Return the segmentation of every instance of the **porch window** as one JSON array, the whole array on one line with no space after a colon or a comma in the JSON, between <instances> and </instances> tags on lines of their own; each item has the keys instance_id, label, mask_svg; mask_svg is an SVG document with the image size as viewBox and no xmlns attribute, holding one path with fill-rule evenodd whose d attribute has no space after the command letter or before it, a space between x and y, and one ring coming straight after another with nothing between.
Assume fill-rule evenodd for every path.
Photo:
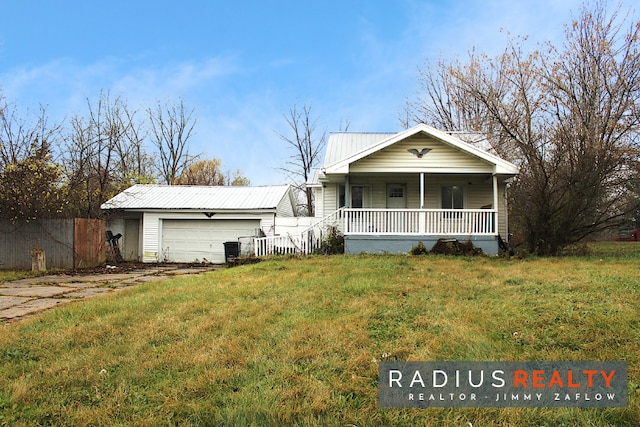
<instances>
[{"instance_id":1,"label":"porch window","mask_svg":"<svg viewBox=\"0 0 640 427\"><path fill-rule=\"evenodd\" d=\"M351 186L351 208L363 208L368 202L369 197L368 192L368 188L365 186ZM339 206L340 208L345 206L345 186L340 184L339 189Z\"/></svg>"},{"instance_id":2,"label":"porch window","mask_svg":"<svg viewBox=\"0 0 640 427\"><path fill-rule=\"evenodd\" d=\"M389 193L388 197L391 198L404 198L404 187L398 186L394 186L389 189Z\"/></svg>"},{"instance_id":3,"label":"porch window","mask_svg":"<svg viewBox=\"0 0 640 427\"><path fill-rule=\"evenodd\" d=\"M352 203L351 207L354 208L363 208L364 192L364 187L362 186L352 186L351 189Z\"/></svg>"},{"instance_id":4,"label":"porch window","mask_svg":"<svg viewBox=\"0 0 640 427\"><path fill-rule=\"evenodd\" d=\"M442 186L442 209L464 209L463 202L463 186Z\"/></svg>"}]
</instances>

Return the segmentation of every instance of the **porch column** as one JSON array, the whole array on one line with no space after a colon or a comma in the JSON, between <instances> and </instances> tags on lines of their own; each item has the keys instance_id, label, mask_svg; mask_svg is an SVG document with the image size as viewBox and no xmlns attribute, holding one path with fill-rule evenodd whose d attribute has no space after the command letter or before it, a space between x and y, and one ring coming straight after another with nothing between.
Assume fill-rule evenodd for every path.
<instances>
[{"instance_id":1,"label":"porch column","mask_svg":"<svg viewBox=\"0 0 640 427\"><path fill-rule=\"evenodd\" d=\"M418 229L419 234L426 234L426 214L424 211L420 211L418 216L419 220ZM423 210L424 208L424 197L425 187L424 176L424 172L420 172L420 209Z\"/></svg>"},{"instance_id":2,"label":"porch column","mask_svg":"<svg viewBox=\"0 0 640 427\"><path fill-rule=\"evenodd\" d=\"M351 208L351 199L350 190L349 175L345 175L345 208Z\"/></svg>"},{"instance_id":3,"label":"porch column","mask_svg":"<svg viewBox=\"0 0 640 427\"><path fill-rule=\"evenodd\" d=\"M498 179L497 175L493 175L493 207L495 211L495 228L494 232L498 235Z\"/></svg>"},{"instance_id":4,"label":"porch column","mask_svg":"<svg viewBox=\"0 0 640 427\"><path fill-rule=\"evenodd\" d=\"M421 172L420 175L420 209L424 209L424 172Z\"/></svg>"}]
</instances>

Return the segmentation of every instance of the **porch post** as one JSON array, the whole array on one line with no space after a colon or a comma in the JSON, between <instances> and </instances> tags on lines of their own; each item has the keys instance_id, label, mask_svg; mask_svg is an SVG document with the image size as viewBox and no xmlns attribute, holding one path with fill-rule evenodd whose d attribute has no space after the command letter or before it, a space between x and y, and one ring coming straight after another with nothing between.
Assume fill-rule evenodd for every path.
<instances>
[{"instance_id":1,"label":"porch post","mask_svg":"<svg viewBox=\"0 0 640 427\"><path fill-rule=\"evenodd\" d=\"M351 208L351 197L350 192L349 175L345 175L345 208Z\"/></svg>"},{"instance_id":2,"label":"porch post","mask_svg":"<svg viewBox=\"0 0 640 427\"><path fill-rule=\"evenodd\" d=\"M424 172L420 172L420 208L421 210L418 215L419 219L418 230L419 234L425 234L426 230L426 213L423 211L424 207Z\"/></svg>"},{"instance_id":3,"label":"porch post","mask_svg":"<svg viewBox=\"0 0 640 427\"><path fill-rule=\"evenodd\" d=\"M498 234L498 179L497 175L493 175L493 207L495 211L495 231L494 229L495 234Z\"/></svg>"},{"instance_id":4,"label":"porch post","mask_svg":"<svg viewBox=\"0 0 640 427\"><path fill-rule=\"evenodd\" d=\"M420 175L420 209L424 209L424 172L421 172Z\"/></svg>"}]
</instances>

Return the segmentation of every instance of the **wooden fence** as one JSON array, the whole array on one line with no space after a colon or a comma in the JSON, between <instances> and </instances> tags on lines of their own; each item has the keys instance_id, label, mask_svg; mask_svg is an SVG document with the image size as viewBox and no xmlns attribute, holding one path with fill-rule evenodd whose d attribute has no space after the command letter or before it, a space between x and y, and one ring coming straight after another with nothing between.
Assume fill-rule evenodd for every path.
<instances>
[{"instance_id":1,"label":"wooden fence","mask_svg":"<svg viewBox=\"0 0 640 427\"><path fill-rule=\"evenodd\" d=\"M32 263L32 250L38 249L44 252L47 269L72 269L87 268L102 265L106 262L106 250L105 241L106 225L104 221L96 219L75 218L77 219L46 219L23 223L14 224L8 221L0 221L0 269L31 269Z\"/></svg>"}]
</instances>

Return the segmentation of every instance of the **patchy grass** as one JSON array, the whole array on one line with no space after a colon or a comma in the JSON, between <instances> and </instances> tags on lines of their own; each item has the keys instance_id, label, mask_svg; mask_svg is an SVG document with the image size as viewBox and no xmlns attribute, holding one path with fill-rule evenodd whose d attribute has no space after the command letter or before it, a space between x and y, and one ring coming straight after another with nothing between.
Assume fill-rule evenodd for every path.
<instances>
[{"instance_id":1,"label":"patchy grass","mask_svg":"<svg viewBox=\"0 0 640 427\"><path fill-rule=\"evenodd\" d=\"M0 270L0 283L16 280L24 278L40 276L46 274L46 272L34 272L27 270Z\"/></svg>"},{"instance_id":2,"label":"patchy grass","mask_svg":"<svg viewBox=\"0 0 640 427\"><path fill-rule=\"evenodd\" d=\"M343 256L269 261L197 276L178 277L168 282L142 284L127 291L61 307L25 321L0 326L0 424L11 425L419 425L527 426L532 425L638 425L640 421L640 281L639 254L612 256L613 247L584 257L515 259L389 256ZM625 409L382 409L377 407L377 363L382 360L621 360L629 362L629 405Z\"/></svg>"}]
</instances>

